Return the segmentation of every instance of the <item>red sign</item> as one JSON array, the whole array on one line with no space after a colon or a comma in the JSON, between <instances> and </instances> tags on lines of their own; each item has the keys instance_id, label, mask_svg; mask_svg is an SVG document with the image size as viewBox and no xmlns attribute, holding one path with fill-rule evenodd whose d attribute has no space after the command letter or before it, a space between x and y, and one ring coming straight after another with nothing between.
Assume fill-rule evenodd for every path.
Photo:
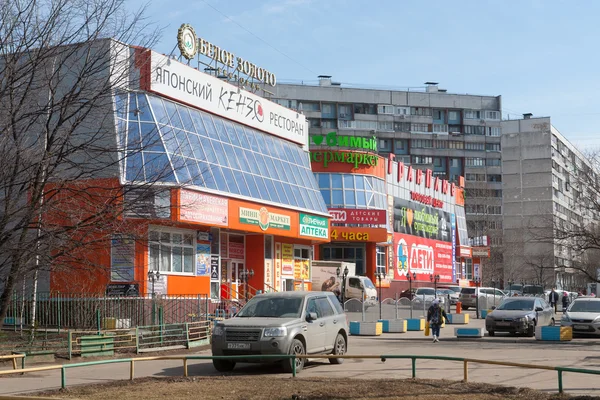
<instances>
[{"instance_id":1,"label":"red sign","mask_svg":"<svg viewBox=\"0 0 600 400\"><path fill-rule=\"evenodd\" d=\"M228 257L232 259L244 259L244 244L242 243L232 242L230 241L228 245Z\"/></svg>"},{"instance_id":2,"label":"red sign","mask_svg":"<svg viewBox=\"0 0 600 400\"><path fill-rule=\"evenodd\" d=\"M452 243L429 239L398 233L394 233L394 246L395 258L394 279L399 280L406 280L406 273L416 273L418 281L430 281L431 274L440 276L439 282L452 283L453 279L452 263L453 259L452 248Z\"/></svg>"},{"instance_id":3,"label":"red sign","mask_svg":"<svg viewBox=\"0 0 600 400\"><path fill-rule=\"evenodd\" d=\"M360 209L328 209L332 217L330 222L335 223L358 224L386 225L386 210Z\"/></svg>"},{"instance_id":4,"label":"red sign","mask_svg":"<svg viewBox=\"0 0 600 400\"><path fill-rule=\"evenodd\" d=\"M430 196L411 191L410 193L411 199L411 200L416 201L423 204L433 206L431 207L442 208L443 206L443 201L434 198Z\"/></svg>"},{"instance_id":5,"label":"red sign","mask_svg":"<svg viewBox=\"0 0 600 400\"><path fill-rule=\"evenodd\" d=\"M203 223L222 226L228 226L228 200L225 198L207 195L202 193L184 189L180 190L180 220Z\"/></svg>"}]
</instances>

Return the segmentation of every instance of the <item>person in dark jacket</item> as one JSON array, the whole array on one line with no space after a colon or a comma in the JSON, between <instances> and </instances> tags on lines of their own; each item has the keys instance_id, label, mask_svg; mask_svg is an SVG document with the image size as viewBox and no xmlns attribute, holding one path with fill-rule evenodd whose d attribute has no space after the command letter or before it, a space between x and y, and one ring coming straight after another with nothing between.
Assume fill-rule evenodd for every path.
<instances>
[{"instance_id":1,"label":"person in dark jacket","mask_svg":"<svg viewBox=\"0 0 600 400\"><path fill-rule=\"evenodd\" d=\"M435 343L439 341L440 329L444 318L447 323L449 323L447 315L445 311L441 305L439 299L435 298L432 303L432 304L429 308L427 314L427 320L430 326L433 337L433 342Z\"/></svg>"},{"instance_id":2,"label":"person in dark jacket","mask_svg":"<svg viewBox=\"0 0 600 400\"><path fill-rule=\"evenodd\" d=\"M556 292L554 288L553 288L551 292L549 294L549 302L551 307L553 307L555 312L557 311L557 303L559 298L559 294Z\"/></svg>"},{"instance_id":3,"label":"person in dark jacket","mask_svg":"<svg viewBox=\"0 0 600 400\"><path fill-rule=\"evenodd\" d=\"M569 301L569 294L566 292L563 293L562 302L562 311L563 313L567 310Z\"/></svg>"}]
</instances>

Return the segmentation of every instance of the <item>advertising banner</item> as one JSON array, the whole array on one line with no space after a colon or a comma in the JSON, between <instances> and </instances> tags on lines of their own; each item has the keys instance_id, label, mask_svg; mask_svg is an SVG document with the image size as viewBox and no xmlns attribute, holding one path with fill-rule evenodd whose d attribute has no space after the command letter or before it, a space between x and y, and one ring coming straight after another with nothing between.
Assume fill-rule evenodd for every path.
<instances>
[{"instance_id":1,"label":"advertising banner","mask_svg":"<svg viewBox=\"0 0 600 400\"><path fill-rule=\"evenodd\" d=\"M451 240L452 246L452 254L455 255L456 253L456 219L455 214L451 214L451 232L452 242ZM453 256L452 263L452 271L453 279L452 277L453 282L455 282L457 278L456 262L456 258L454 257Z\"/></svg>"},{"instance_id":2,"label":"advertising banner","mask_svg":"<svg viewBox=\"0 0 600 400\"><path fill-rule=\"evenodd\" d=\"M326 239L328 238L328 223L327 218L300 213L300 218L299 222L300 231L299 236L305 236Z\"/></svg>"},{"instance_id":3,"label":"advertising banner","mask_svg":"<svg viewBox=\"0 0 600 400\"><path fill-rule=\"evenodd\" d=\"M210 246L209 244L197 244L196 255L196 276L206 276L210 275L210 265L211 261Z\"/></svg>"},{"instance_id":4,"label":"advertising banner","mask_svg":"<svg viewBox=\"0 0 600 400\"><path fill-rule=\"evenodd\" d=\"M337 208L335 209L329 209L329 211L332 216L331 222L337 223L356 224L386 225L386 210L362 209L353 209Z\"/></svg>"},{"instance_id":5,"label":"advertising banner","mask_svg":"<svg viewBox=\"0 0 600 400\"><path fill-rule=\"evenodd\" d=\"M286 275L291 276L294 272L294 259L293 246L292 244L282 243L282 275Z\"/></svg>"},{"instance_id":6,"label":"advertising banner","mask_svg":"<svg viewBox=\"0 0 600 400\"><path fill-rule=\"evenodd\" d=\"M111 282L129 282L134 281L135 242L132 236L125 235L113 235L111 242Z\"/></svg>"},{"instance_id":7,"label":"advertising banner","mask_svg":"<svg viewBox=\"0 0 600 400\"><path fill-rule=\"evenodd\" d=\"M451 214L440 209L421 205L398 198L394 198L394 232L417 236L428 239L438 240L448 242L452 242L451 227Z\"/></svg>"},{"instance_id":8,"label":"advertising banner","mask_svg":"<svg viewBox=\"0 0 600 400\"><path fill-rule=\"evenodd\" d=\"M225 198L207 195L202 193L184 189L180 190L180 220L185 221L195 222L221 226L228 226L228 200Z\"/></svg>"},{"instance_id":9,"label":"advertising banner","mask_svg":"<svg viewBox=\"0 0 600 400\"><path fill-rule=\"evenodd\" d=\"M451 243L408 235L395 233L394 236L394 243L396 267L394 275L394 279L406 279L406 272L417 274L417 280L428 281L431 274L440 274L440 282L447 283L454 282L452 270L452 262L454 258Z\"/></svg>"}]
</instances>

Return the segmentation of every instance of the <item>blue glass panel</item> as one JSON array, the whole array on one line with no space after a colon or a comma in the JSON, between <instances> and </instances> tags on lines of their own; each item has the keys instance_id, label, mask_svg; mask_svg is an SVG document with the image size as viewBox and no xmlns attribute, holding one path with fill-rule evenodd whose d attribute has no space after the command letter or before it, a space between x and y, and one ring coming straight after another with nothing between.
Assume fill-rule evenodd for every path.
<instances>
[{"instance_id":1,"label":"blue glass panel","mask_svg":"<svg viewBox=\"0 0 600 400\"><path fill-rule=\"evenodd\" d=\"M181 119L182 119L184 129L188 131L195 132L195 131L190 115L189 109L186 107L180 107L182 106L178 107Z\"/></svg>"},{"instance_id":2,"label":"blue glass panel","mask_svg":"<svg viewBox=\"0 0 600 400\"><path fill-rule=\"evenodd\" d=\"M306 163L302 162L308 158L303 158L306 154L302 149L296 146L291 146L291 150L290 152L294 159L294 163L298 165L303 165Z\"/></svg>"},{"instance_id":3,"label":"blue glass panel","mask_svg":"<svg viewBox=\"0 0 600 400\"><path fill-rule=\"evenodd\" d=\"M325 173L318 173L319 184L319 188L330 188L330 179L329 174Z\"/></svg>"},{"instance_id":4,"label":"blue glass panel","mask_svg":"<svg viewBox=\"0 0 600 400\"><path fill-rule=\"evenodd\" d=\"M137 105L140 121L154 121L149 105L147 101L146 95L142 94L138 94L137 99Z\"/></svg>"},{"instance_id":5,"label":"blue glass panel","mask_svg":"<svg viewBox=\"0 0 600 400\"><path fill-rule=\"evenodd\" d=\"M364 190L365 188L364 176L358 175L356 175L355 178L356 186L354 187L358 190Z\"/></svg>"},{"instance_id":6,"label":"blue glass panel","mask_svg":"<svg viewBox=\"0 0 600 400\"><path fill-rule=\"evenodd\" d=\"M230 140L233 145L238 146L242 146L242 144L239 139L237 134L231 122L225 120L224 125L225 123L225 128L228 134Z\"/></svg>"},{"instance_id":7,"label":"blue glass panel","mask_svg":"<svg viewBox=\"0 0 600 400\"><path fill-rule=\"evenodd\" d=\"M205 156L202 145L200 141L200 137L197 135L193 133L188 133L188 139L189 139L192 150L197 161L198 160L204 160Z\"/></svg>"},{"instance_id":8,"label":"blue glass panel","mask_svg":"<svg viewBox=\"0 0 600 400\"><path fill-rule=\"evenodd\" d=\"M227 157L229 165L234 169L241 169L240 165L238 162L236 154L235 154L233 146L229 144L223 144L224 153Z\"/></svg>"},{"instance_id":9,"label":"blue glass panel","mask_svg":"<svg viewBox=\"0 0 600 400\"><path fill-rule=\"evenodd\" d=\"M127 149L129 150L134 150L138 151L141 147L141 142L139 128L139 124L136 119L135 121L129 121L128 126Z\"/></svg>"},{"instance_id":10,"label":"blue glass panel","mask_svg":"<svg viewBox=\"0 0 600 400\"><path fill-rule=\"evenodd\" d=\"M161 127L161 131L163 140L168 152L174 154L180 154L179 146L172 128L168 126L164 126L166 127Z\"/></svg>"},{"instance_id":11,"label":"blue glass panel","mask_svg":"<svg viewBox=\"0 0 600 400\"><path fill-rule=\"evenodd\" d=\"M217 117L213 117L213 119L219 139L223 142L229 144L231 143L228 133L227 133L223 124L223 120L222 119Z\"/></svg>"},{"instance_id":12,"label":"blue glass panel","mask_svg":"<svg viewBox=\"0 0 600 400\"><path fill-rule=\"evenodd\" d=\"M261 134L255 130L252 129L247 127L243 127L249 140L250 148L254 151L258 153L261 153L262 151L259 146L259 141L258 143L257 136Z\"/></svg>"},{"instance_id":13,"label":"blue glass panel","mask_svg":"<svg viewBox=\"0 0 600 400\"><path fill-rule=\"evenodd\" d=\"M179 182L180 183L188 183L190 180L190 175L185 164L185 159L178 155L172 155L171 158L172 165Z\"/></svg>"},{"instance_id":14,"label":"blue glass panel","mask_svg":"<svg viewBox=\"0 0 600 400\"><path fill-rule=\"evenodd\" d=\"M267 146L272 157L277 158L279 157L278 152L274 143L275 140L279 140L274 137L269 135L265 135L265 142Z\"/></svg>"},{"instance_id":15,"label":"blue glass panel","mask_svg":"<svg viewBox=\"0 0 600 400\"><path fill-rule=\"evenodd\" d=\"M242 195L247 196L249 197L251 194L243 174L241 171L233 171L234 176L239 188Z\"/></svg>"},{"instance_id":16,"label":"blue glass panel","mask_svg":"<svg viewBox=\"0 0 600 400\"><path fill-rule=\"evenodd\" d=\"M330 190L321 190L321 194L326 204L326 205L330 206L332 204L331 201L331 194Z\"/></svg>"},{"instance_id":17,"label":"blue glass panel","mask_svg":"<svg viewBox=\"0 0 600 400\"><path fill-rule=\"evenodd\" d=\"M357 206L361 206L366 207L366 199L365 192L363 191L356 191L357 202Z\"/></svg>"},{"instance_id":18,"label":"blue glass panel","mask_svg":"<svg viewBox=\"0 0 600 400\"><path fill-rule=\"evenodd\" d=\"M247 149L251 149L250 148L249 138L247 136L245 131L241 125L235 124L233 126L238 136L238 138L240 142L240 147Z\"/></svg>"},{"instance_id":19,"label":"blue glass panel","mask_svg":"<svg viewBox=\"0 0 600 400\"><path fill-rule=\"evenodd\" d=\"M222 168L223 175L226 182L229 188L229 192L237 194L241 194L241 191L238 186L232 171L230 168Z\"/></svg>"},{"instance_id":20,"label":"blue glass panel","mask_svg":"<svg viewBox=\"0 0 600 400\"><path fill-rule=\"evenodd\" d=\"M167 112L168 117L171 125L178 128L183 128L183 125L176 106L173 102L167 101L165 101L165 104Z\"/></svg>"},{"instance_id":21,"label":"blue glass panel","mask_svg":"<svg viewBox=\"0 0 600 400\"><path fill-rule=\"evenodd\" d=\"M219 135L218 135L212 119L210 115L205 113L201 113L203 119L207 134L212 139L220 140Z\"/></svg>"},{"instance_id":22,"label":"blue glass panel","mask_svg":"<svg viewBox=\"0 0 600 400\"><path fill-rule=\"evenodd\" d=\"M217 189L226 192L229 190L226 183L221 167L218 166L213 164L211 167L212 173L214 177L215 182L217 186Z\"/></svg>"},{"instance_id":23,"label":"blue glass panel","mask_svg":"<svg viewBox=\"0 0 600 400\"><path fill-rule=\"evenodd\" d=\"M259 153L255 153L254 155L256 159L257 165L260 171L260 175L264 177L269 177L269 171L268 171L266 162L268 162L264 159L267 158Z\"/></svg>"},{"instance_id":24,"label":"blue glass panel","mask_svg":"<svg viewBox=\"0 0 600 400\"><path fill-rule=\"evenodd\" d=\"M138 113L136 97L135 93L130 93L129 98L129 111L127 119L131 121L133 120L137 121L138 119Z\"/></svg>"},{"instance_id":25,"label":"blue glass panel","mask_svg":"<svg viewBox=\"0 0 600 400\"><path fill-rule=\"evenodd\" d=\"M144 154L146 173L146 179L149 181L157 181L176 182L171 165L165 153L155 153L145 152Z\"/></svg>"},{"instance_id":26,"label":"blue glass panel","mask_svg":"<svg viewBox=\"0 0 600 400\"><path fill-rule=\"evenodd\" d=\"M180 145L179 154L183 154L183 156L193 158L194 156L191 147L187 138L187 134L183 130L177 129L175 127L174 131L178 141L179 145Z\"/></svg>"},{"instance_id":27,"label":"blue glass panel","mask_svg":"<svg viewBox=\"0 0 600 400\"><path fill-rule=\"evenodd\" d=\"M344 189L354 189L354 176L350 174L344 174L343 177L344 185Z\"/></svg>"},{"instance_id":28,"label":"blue glass panel","mask_svg":"<svg viewBox=\"0 0 600 400\"><path fill-rule=\"evenodd\" d=\"M375 207L375 195L373 193L369 193L367 196L367 206L370 207Z\"/></svg>"},{"instance_id":29,"label":"blue glass panel","mask_svg":"<svg viewBox=\"0 0 600 400\"><path fill-rule=\"evenodd\" d=\"M253 175L248 173L244 173L244 176L252 197L257 199L261 199L261 194L258 188Z\"/></svg>"},{"instance_id":30,"label":"blue glass panel","mask_svg":"<svg viewBox=\"0 0 600 400\"><path fill-rule=\"evenodd\" d=\"M196 129L196 132L201 135L206 136L207 136L207 134L205 126L203 121L201 117L201 113L199 111L195 110L190 110L190 115Z\"/></svg>"},{"instance_id":31,"label":"blue glass panel","mask_svg":"<svg viewBox=\"0 0 600 400\"><path fill-rule=\"evenodd\" d=\"M271 199L270 195L268 191L263 177L259 176L255 176L255 181L258 189L261 195L260 198L270 201Z\"/></svg>"},{"instance_id":32,"label":"blue glass panel","mask_svg":"<svg viewBox=\"0 0 600 400\"><path fill-rule=\"evenodd\" d=\"M164 152L164 147L161 140L157 127L155 123L151 123L141 122L141 132L143 150L150 151Z\"/></svg>"},{"instance_id":33,"label":"blue glass panel","mask_svg":"<svg viewBox=\"0 0 600 400\"><path fill-rule=\"evenodd\" d=\"M297 167L293 167L290 163L282 161L282 164L287 176L290 183L300 185L300 186L304 185L301 178L302 170L302 169Z\"/></svg>"},{"instance_id":34,"label":"blue glass panel","mask_svg":"<svg viewBox=\"0 0 600 400\"><path fill-rule=\"evenodd\" d=\"M302 202L300 206L304 208L312 208L312 205L310 199L310 194L309 190L303 188L299 188L300 193L302 197Z\"/></svg>"},{"instance_id":35,"label":"blue glass panel","mask_svg":"<svg viewBox=\"0 0 600 400\"><path fill-rule=\"evenodd\" d=\"M240 167L240 170L244 171L248 171L249 167L248 162L246 159L244 150L243 149L238 147L234 147L235 157Z\"/></svg>"},{"instance_id":36,"label":"blue glass panel","mask_svg":"<svg viewBox=\"0 0 600 400\"><path fill-rule=\"evenodd\" d=\"M151 107L153 112L154 112L155 120L160 123L165 124L169 123L165 108L162 99L152 96L149 97Z\"/></svg>"},{"instance_id":37,"label":"blue glass panel","mask_svg":"<svg viewBox=\"0 0 600 400\"><path fill-rule=\"evenodd\" d=\"M332 190L332 204L338 206L343 206L344 202L343 197L343 191L341 190Z\"/></svg>"},{"instance_id":38,"label":"blue glass panel","mask_svg":"<svg viewBox=\"0 0 600 400\"><path fill-rule=\"evenodd\" d=\"M284 158L289 162L293 164L297 164L293 152L294 154L294 145L291 144L287 142L283 144L284 150Z\"/></svg>"},{"instance_id":39,"label":"blue glass panel","mask_svg":"<svg viewBox=\"0 0 600 400\"><path fill-rule=\"evenodd\" d=\"M218 141L215 140L211 141L211 142L215 151L215 154L217 159L217 163L224 167L229 167L229 164L225 155L225 154L222 143Z\"/></svg>"},{"instance_id":40,"label":"blue glass panel","mask_svg":"<svg viewBox=\"0 0 600 400\"><path fill-rule=\"evenodd\" d=\"M270 155L270 151L269 153L265 140L266 135L260 132L256 131L255 132L255 138L258 148L257 152L261 153L264 155Z\"/></svg>"},{"instance_id":41,"label":"blue glass panel","mask_svg":"<svg viewBox=\"0 0 600 400\"><path fill-rule=\"evenodd\" d=\"M279 196L279 198L282 203L289 204L289 198L291 195L289 185L283 184L279 181L273 181L274 183L275 188Z\"/></svg>"},{"instance_id":42,"label":"blue glass panel","mask_svg":"<svg viewBox=\"0 0 600 400\"><path fill-rule=\"evenodd\" d=\"M345 190L345 205L354 206L356 205L355 191L352 189L350 190Z\"/></svg>"},{"instance_id":43,"label":"blue glass panel","mask_svg":"<svg viewBox=\"0 0 600 400\"><path fill-rule=\"evenodd\" d=\"M285 153L283 142L281 139L275 139L274 142L277 152L277 157L283 160L289 161Z\"/></svg>"},{"instance_id":44,"label":"blue glass panel","mask_svg":"<svg viewBox=\"0 0 600 400\"><path fill-rule=\"evenodd\" d=\"M119 94L115 95L115 109L117 117L125 119L125 115L127 112L127 94Z\"/></svg>"},{"instance_id":45,"label":"blue glass panel","mask_svg":"<svg viewBox=\"0 0 600 400\"><path fill-rule=\"evenodd\" d=\"M144 181L143 162L142 155L140 152L130 153L127 157L126 170L126 179L131 182L136 181Z\"/></svg>"},{"instance_id":46,"label":"blue glass panel","mask_svg":"<svg viewBox=\"0 0 600 400\"><path fill-rule=\"evenodd\" d=\"M279 195L276 189L273 180L265 178L266 179L264 179L267 190L271 197L272 201L279 202L283 202L279 199Z\"/></svg>"},{"instance_id":47,"label":"blue glass panel","mask_svg":"<svg viewBox=\"0 0 600 400\"><path fill-rule=\"evenodd\" d=\"M245 154L249 169L253 174L260 175L260 172L257 161L256 161L254 153L248 150L243 151ZM248 170L248 168L245 169Z\"/></svg>"},{"instance_id":48,"label":"blue glass panel","mask_svg":"<svg viewBox=\"0 0 600 400\"><path fill-rule=\"evenodd\" d=\"M332 184L332 188L337 188L341 189L342 187L342 175L335 173L337 174L331 174Z\"/></svg>"},{"instance_id":49,"label":"blue glass panel","mask_svg":"<svg viewBox=\"0 0 600 400\"><path fill-rule=\"evenodd\" d=\"M290 201L293 205L297 206L301 206L303 202L298 186L294 185L291 185L293 195L291 199L290 197Z\"/></svg>"},{"instance_id":50,"label":"blue glass panel","mask_svg":"<svg viewBox=\"0 0 600 400\"><path fill-rule=\"evenodd\" d=\"M280 169L272 157L264 156L263 159L265 160L267 171L268 169L268 176L276 180L286 181L286 178L284 172Z\"/></svg>"},{"instance_id":51,"label":"blue glass panel","mask_svg":"<svg viewBox=\"0 0 600 400\"><path fill-rule=\"evenodd\" d=\"M188 169L190 173L193 184L197 186L204 186L204 181L202 175L202 171L200 170L198 165L196 161L191 159L186 159Z\"/></svg>"},{"instance_id":52,"label":"blue glass panel","mask_svg":"<svg viewBox=\"0 0 600 400\"><path fill-rule=\"evenodd\" d=\"M212 172L210 167L207 162L200 161L199 160L198 165L202 174L203 181L205 186L212 189L218 189L216 182L212 174Z\"/></svg>"},{"instance_id":53,"label":"blue glass panel","mask_svg":"<svg viewBox=\"0 0 600 400\"><path fill-rule=\"evenodd\" d=\"M204 136L200 136L200 138L206 158L206 159L209 163L213 164L217 163L217 157L212 146L211 140L208 138Z\"/></svg>"}]
</instances>

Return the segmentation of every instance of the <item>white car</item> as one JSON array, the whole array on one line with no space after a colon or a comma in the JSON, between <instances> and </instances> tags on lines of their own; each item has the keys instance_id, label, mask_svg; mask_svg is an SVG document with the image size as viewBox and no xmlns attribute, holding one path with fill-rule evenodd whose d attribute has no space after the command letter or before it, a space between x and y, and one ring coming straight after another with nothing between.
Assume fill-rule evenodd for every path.
<instances>
[{"instance_id":1,"label":"white car","mask_svg":"<svg viewBox=\"0 0 600 400\"><path fill-rule=\"evenodd\" d=\"M579 297L571 303L566 312L564 312L561 321L561 326L571 326L574 334L593 335L600 335L600 299L589 297Z\"/></svg>"}]
</instances>

